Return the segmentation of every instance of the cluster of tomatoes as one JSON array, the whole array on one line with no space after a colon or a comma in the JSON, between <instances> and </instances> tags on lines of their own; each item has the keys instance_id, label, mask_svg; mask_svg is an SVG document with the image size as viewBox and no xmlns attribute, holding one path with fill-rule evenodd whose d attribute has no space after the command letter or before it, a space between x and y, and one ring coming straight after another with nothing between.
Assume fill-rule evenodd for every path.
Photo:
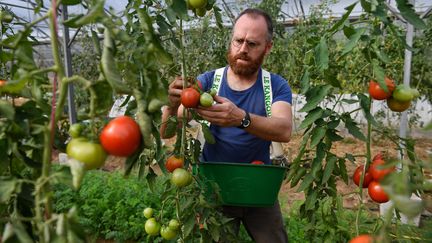
<instances>
[{"instance_id":1,"label":"cluster of tomatoes","mask_svg":"<svg viewBox=\"0 0 432 243\"><path fill-rule=\"evenodd\" d=\"M159 235L166 240L172 240L176 238L180 229L180 224L178 220L176 219L172 219L165 225L161 225L161 224L154 216L154 211L152 208L148 207L143 210L144 217L147 219L145 223L144 228L147 234L151 236L157 236Z\"/></svg>"},{"instance_id":2,"label":"cluster of tomatoes","mask_svg":"<svg viewBox=\"0 0 432 243\"><path fill-rule=\"evenodd\" d=\"M388 196L382 187L380 183L383 178L394 171L395 171L395 167L386 165L386 163L381 153L378 153L373 159L371 164L368 169L365 173L364 178L362 185L362 188L368 188L368 193L372 200L378 203L384 203L389 200ZM356 185L359 186L361 177L364 171L364 165L359 165L356 169L353 175L353 180Z\"/></svg>"},{"instance_id":3,"label":"cluster of tomatoes","mask_svg":"<svg viewBox=\"0 0 432 243\"><path fill-rule=\"evenodd\" d=\"M209 107L213 105L214 100L214 96L217 94L216 90L212 89L208 92L206 92L202 91L202 86L201 84L198 80L195 85L184 89L182 91L180 100L182 105L187 108L194 108L198 107L198 105L205 107Z\"/></svg>"},{"instance_id":4,"label":"cluster of tomatoes","mask_svg":"<svg viewBox=\"0 0 432 243\"><path fill-rule=\"evenodd\" d=\"M168 158L165 163L165 167L167 171L171 173L171 177L170 179L172 184L177 187L180 188L188 185L192 182L192 178L193 179L191 174L188 170L184 169L184 159L181 157L174 155L173 155L169 157Z\"/></svg>"},{"instance_id":5,"label":"cluster of tomatoes","mask_svg":"<svg viewBox=\"0 0 432 243\"><path fill-rule=\"evenodd\" d=\"M69 133L72 138L68 144L66 150L68 156L84 164L85 169L89 170L98 168L104 165L106 159L108 154L121 157L127 157L133 154L140 147L141 141L141 134L139 126L135 121L135 120L128 116L120 116L108 122L108 123L102 130L99 136L100 143L90 140L83 133L84 125L77 123L70 126Z\"/></svg>"},{"instance_id":6,"label":"cluster of tomatoes","mask_svg":"<svg viewBox=\"0 0 432 243\"><path fill-rule=\"evenodd\" d=\"M420 94L418 90L414 88L411 88L403 84L397 85L396 87L395 81L387 77L385 77L385 83L388 90L384 90L377 81L371 80L369 83L369 93L372 98L376 100L386 100L388 105L389 109L396 112L400 112L404 111L409 108L413 99L419 97Z\"/></svg>"},{"instance_id":7,"label":"cluster of tomatoes","mask_svg":"<svg viewBox=\"0 0 432 243\"><path fill-rule=\"evenodd\" d=\"M215 1L209 0L211 1L205 0L186 0L187 5L188 9L192 10L197 16L202 17L206 15L207 10L211 10Z\"/></svg>"}]
</instances>

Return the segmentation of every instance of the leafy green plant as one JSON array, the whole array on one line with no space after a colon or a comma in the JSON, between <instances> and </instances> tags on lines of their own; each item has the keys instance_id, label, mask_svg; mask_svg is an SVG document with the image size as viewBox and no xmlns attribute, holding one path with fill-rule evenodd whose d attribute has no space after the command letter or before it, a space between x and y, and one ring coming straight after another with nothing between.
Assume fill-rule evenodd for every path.
<instances>
[{"instance_id":1,"label":"leafy green plant","mask_svg":"<svg viewBox=\"0 0 432 243\"><path fill-rule=\"evenodd\" d=\"M93 171L85 174L80 190L76 190L66 185L57 185L54 189L54 203L56 212L62 212L74 206L78 207L77 208L80 223L88 235L96 238L113 239L117 241L136 240L144 240L146 236L144 229L145 218L142 213L145 207L150 206L160 211L160 200L159 196L163 191L162 178L158 179L154 186L154 191L151 191L147 183L134 176L125 178L120 172ZM165 211L168 216L174 217L174 211L172 208Z\"/></svg>"}]
</instances>

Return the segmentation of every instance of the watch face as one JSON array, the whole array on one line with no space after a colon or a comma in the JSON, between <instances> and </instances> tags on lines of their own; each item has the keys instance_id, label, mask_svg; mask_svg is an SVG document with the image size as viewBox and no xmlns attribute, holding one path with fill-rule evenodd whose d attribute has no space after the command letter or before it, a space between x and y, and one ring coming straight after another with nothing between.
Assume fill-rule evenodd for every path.
<instances>
[{"instance_id":1,"label":"watch face","mask_svg":"<svg viewBox=\"0 0 432 243\"><path fill-rule=\"evenodd\" d=\"M243 125L244 128L248 127L250 125L251 121L249 120L244 120L242 125Z\"/></svg>"}]
</instances>

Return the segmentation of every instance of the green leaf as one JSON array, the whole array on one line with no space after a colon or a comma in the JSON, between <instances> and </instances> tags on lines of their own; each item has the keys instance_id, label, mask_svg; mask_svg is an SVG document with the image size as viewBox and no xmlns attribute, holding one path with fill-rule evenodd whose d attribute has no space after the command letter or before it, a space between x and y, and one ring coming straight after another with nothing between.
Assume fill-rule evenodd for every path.
<instances>
[{"instance_id":1,"label":"green leaf","mask_svg":"<svg viewBox=\"0 0 432 243\"><path fill-rule=\"evenodd\" d=\"M317 86L309 90L306 94L306 97L307 103L298 111L303 112L308 112L316 108L321 101L323 101L326 96L330 93L332 86L328 85L325 85L321 86Z\"/></svg>"},{"instance_id":2,"label":"green leaf","mask_svg":"<svg viewBox=\"0 0 432 243\"><path fill-rule=\"evenodd\" d=\"M406 20L416 28L419 29L425 29L426 25L424 21L417 15L412 4L407 0L396 0L397 6L401 14L405 19Z\"/></svg>"},{"instance_id":3,"label":"green leaf","mask_svg":"<svg viewBox=\"0 0 432 243\"><path fill-rule=\"evenodd\" d=\"M132 90L124 83L122 81L122 77L117 67L114 57L113 53L114 43L111 37L110 29L105 28L104 35L104 46L101 59L101 68L106 79L111 86L117 93L122 94L130 94Z\"/></svg>"},{"instance_id":4,"label":"green leaf","mask_svg":"<svg viewBox=\"0 0 432 243\"><path fill-rule=\"evenodd\" d=\"M340 175L346 184L348 184L348 176L346 167L345 162L345 160L343 159L339 159L338 163L340 174Z\"/></svg>"},{"instance_id":5,"label":"green leaf","mask_svg":"<svg viewBox=\"0 0 432 243\"><path fill-rule=\"evenodd\" d=\"M216 142L214 137L210 130L209 126L207 124L203 123L201 123L203 134L205 139L207 143L211 144L215 144Z\"/></svg>"},{"instance_id":6,"label":"green leaf","mask_svg":"<svg viewBox=\"0 0 432 243\"><path fill-rule=\"evenodd\" d=\"M346 7L346 8L344 9L348 11L343 15L339 21L335 23L331 29L329 31L333 33L339 31L343 25L344 25L351 13L355 6L356 6L357 2L354 3Z\"/></svg>"},{"instance_id":7,"label":"green leaf","mask_svg":"<svg viewBox=\"0 0 432 243\"><path fill-rule=\"evenodd\" d=\"M358 93L356 94L360 101L360 107L361 107L368 122L369 122L374 126L379 126L379 125L372 114L370 113L371 107L371 103L370 99L364 94L362 93Z\"/></svg>"},{"instance_id":8,"label":"green leaf","mask_svg":"<svg viewBox=\"0 0 432 243\"><path fill-rule=\"evenodd\" d=\"M321 36L320 42L315 46L315 56L319 69L322 70L328 69L329 55L328 51L328 47L327 42L325 34L322 38Z\"/></svg>"},{"instance_id":9,"label":"green leaf","mask_svg":"<svg viewBox=\"0 0 432 243\"><path fill-rule=\"evenodd\" d=\"M310 73L308 68L306 68L302 75L300 82L301 90L301 94L304 94L309 90L310 86Z\"/></svg>"},{"instance_id":10,"label":"green leaf","mask_svg":"<svg viewBox=\"0 0 432 243\"><path fill-rule=\"evenodd\" d=\"M379 64L378 60L374 59L372 61L372 66L374 74L375 78L376 76L376 81L379 83L380 87L386 91L386 92L388 91L387 86L385 83L384 78L385 80L385 74L384 70Z\"/></svg>"},{"instance_id":11,"label":"green leaf","mask_svg":"<svg viewBox=\"0 0 432 243\"><path fill-rule=\"evenodd\" d=\"M0 117L2 118L4 117L10 120L14 120L15 115L15 111L13 105L9 102L5 100L1 99L3 100L0 100Z\"/></svg>"},{"instance_id":12,"label":"green leaf","mask_svg":"<svg viewBox=\"0 0 432 243\"><path fill-rule=\"evenodd\" d=\"M318 144L324 137L326 133L327 129L327 127L323 126L319 126L321 127L315 127L312 132L311 137L310 147L311 149L318 145Z\"/></svg>"},{"instance_id":13,"label":"green leaf","mask_svg":"<svg viewBox=\"0 0 432 243\"><path fill-rule=\"evenodd\" d=\"M298 129L300 130L304 129L308 127L312 124L317 120L321 118L324 112L324 110L318 107L316 107L316 108L308 113L305 118L300 125Z\"/></svg>"},{"instance_id":14,"label":"green leaf","mask_svg":"<svg viewBox=\"0 0 432 243\"><path fill-rule=\"evenodd\" d=\"M335 167L335 164L337 160L337 157L333 156L328 156L327 158L327 162L325 166L323 175L321 184L324 185L329 179L330 178Z\"/></svg>"},{"instance_id":15,"label":"green leaf","mask_svg":"<svg viewBox=\"0 0 432 243\"><path fill-rule=\"evenodd\" d=\"M345 45L342 51L342 54L340 55L344 55L352 51L354 47L355 47L362 36L366 31L366 28L359 28L355 30L355 33L351 36L350 36L349 40Z\"/></svg>"},{"instance_id":16,"label":"green leaf","mask_svg":"<svg viewBox=\"0 0 432 243\"><path fill-rule=\"evenodd\" d=\"M307 196L305 203L305 206L306 210L311 210L315 209L315 205L317 201L318 193L318 191L312 190L311 191Z\"/></svg>"},{"instance_id":17,"label":"green leaf","mask_svg":"<svg viewBox=\"0 0 432 243\"><path fill-rule=\"evenodd\" d=\"M223 23L221 11L221 9L216 6L216 3L213 7L215 19L216 19L216 24L218 27L218 28L222 29L224 28Z\"/></svg>"},{"instance_id":18,"label":"green leaf","mask_svg":"<svg viewBox=\"0 0 432 243\"><path fill-rule=\"evenodd\" d=\"M354 137L363 141L366 141L366 138L359 127L358 127L356 122L347 114L344 114L342 117L345 123L345 127L347 128L349 133L354 136Z\"/></svg>"},{"instance_id":19,"label":"green leaf","mask_svg":"<svg viewBox=\"0 0 432 243\"><path fill-rule=\"evenodd\" d=\"M331 142L342 141L343 139L343 137L337 134L337 130L333 129L327 129L326 136Z\"/></svg>"},{"instance_id":20,"label":"green leaf","mask_svg":"<svg viewBox=\"0 0 432 243\"><path fill-rule=\"evenodd\" d=\"M95 2L97 3L91 7L86 15L82 16L80 16L80 18L75 19L72 21L68 23L69 27L77 28L82 26L87 25L96 21L96 19L104 15L104 8L105 0L100 0Z\"/></svg>"},{"instance_id":21,"label":"green leaf","mask_svg":"<svg viewBox=\"0 0 432 243\"><path fill-rule=\"evenodd\" d=\"M170 7L176 14L180 19L187 20L188 18L187 10L188 11L186 4L186 1L174 1L176 0L172 1L172 5Z\"/></svg>"},{"instance_id":22,"label":"green leaf","mask_svg":"<svg viewBox=\"0 0 432 243\"><path fill-rule=\"evenodd\" d=\"M0 202L3 203L7 203L11 196L15 190L18 184L18 183L15 179L11 179L1 178L0 189Z\"/></svg>"},{"instance_id":23,"label":"green leaf","mask_svg":"<svg viewBox=\"0 0 432 243\"><path fill-rule=\"evenodd\" d=\"M304 179L297 190L295 191L299 192L303 191L311 185L315 178L314 177L312 173L309 173Z\"/></svg>"}]
</instances>

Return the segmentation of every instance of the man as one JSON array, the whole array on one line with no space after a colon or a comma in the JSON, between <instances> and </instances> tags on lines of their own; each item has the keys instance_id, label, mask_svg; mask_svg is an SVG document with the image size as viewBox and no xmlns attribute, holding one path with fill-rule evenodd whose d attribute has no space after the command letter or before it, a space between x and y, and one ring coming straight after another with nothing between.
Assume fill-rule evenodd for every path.
<instances>
[{"instance_id":1,"label":"man","mask_svg":"<svg viewBox=\"0 0 432 243\"><path fill-rule=\"evenodd\" d=\"M275 74L271 74L271 84L272 92L271 117L267 117L265 108L261 66L265 56L269 54L272 46L273 26L272 21L268 14L258 9L247 9L238 16L235 22L227 56L229 66L224 70L218 94L215 98L216 103L210 107L199 107L194 110L203 118L211 123L210 129L216 140L215 144L205 144L203 149L202 156L203 161L249 163L255 160L260 160L267 164L270 164L269 148L271 141L286 142L290 141L292 126L292 113L291 109L292 95L291 90L286 80ZM273 207L248 207L224 206L223 211L227 216L235 218L236 228L242 222L249 234L255 242L267 243L288 242L278 201ZM170 84L169 92L170 106L165 108L163 114L163 121L167 120L169 116L177 114L180 104L179 100L182 87L182 78L178 78ZM202 74L198 77L205 91L212 87L215 70ZM162 135L166 127L161 127Z\"/></svg>"}]
</instances>

